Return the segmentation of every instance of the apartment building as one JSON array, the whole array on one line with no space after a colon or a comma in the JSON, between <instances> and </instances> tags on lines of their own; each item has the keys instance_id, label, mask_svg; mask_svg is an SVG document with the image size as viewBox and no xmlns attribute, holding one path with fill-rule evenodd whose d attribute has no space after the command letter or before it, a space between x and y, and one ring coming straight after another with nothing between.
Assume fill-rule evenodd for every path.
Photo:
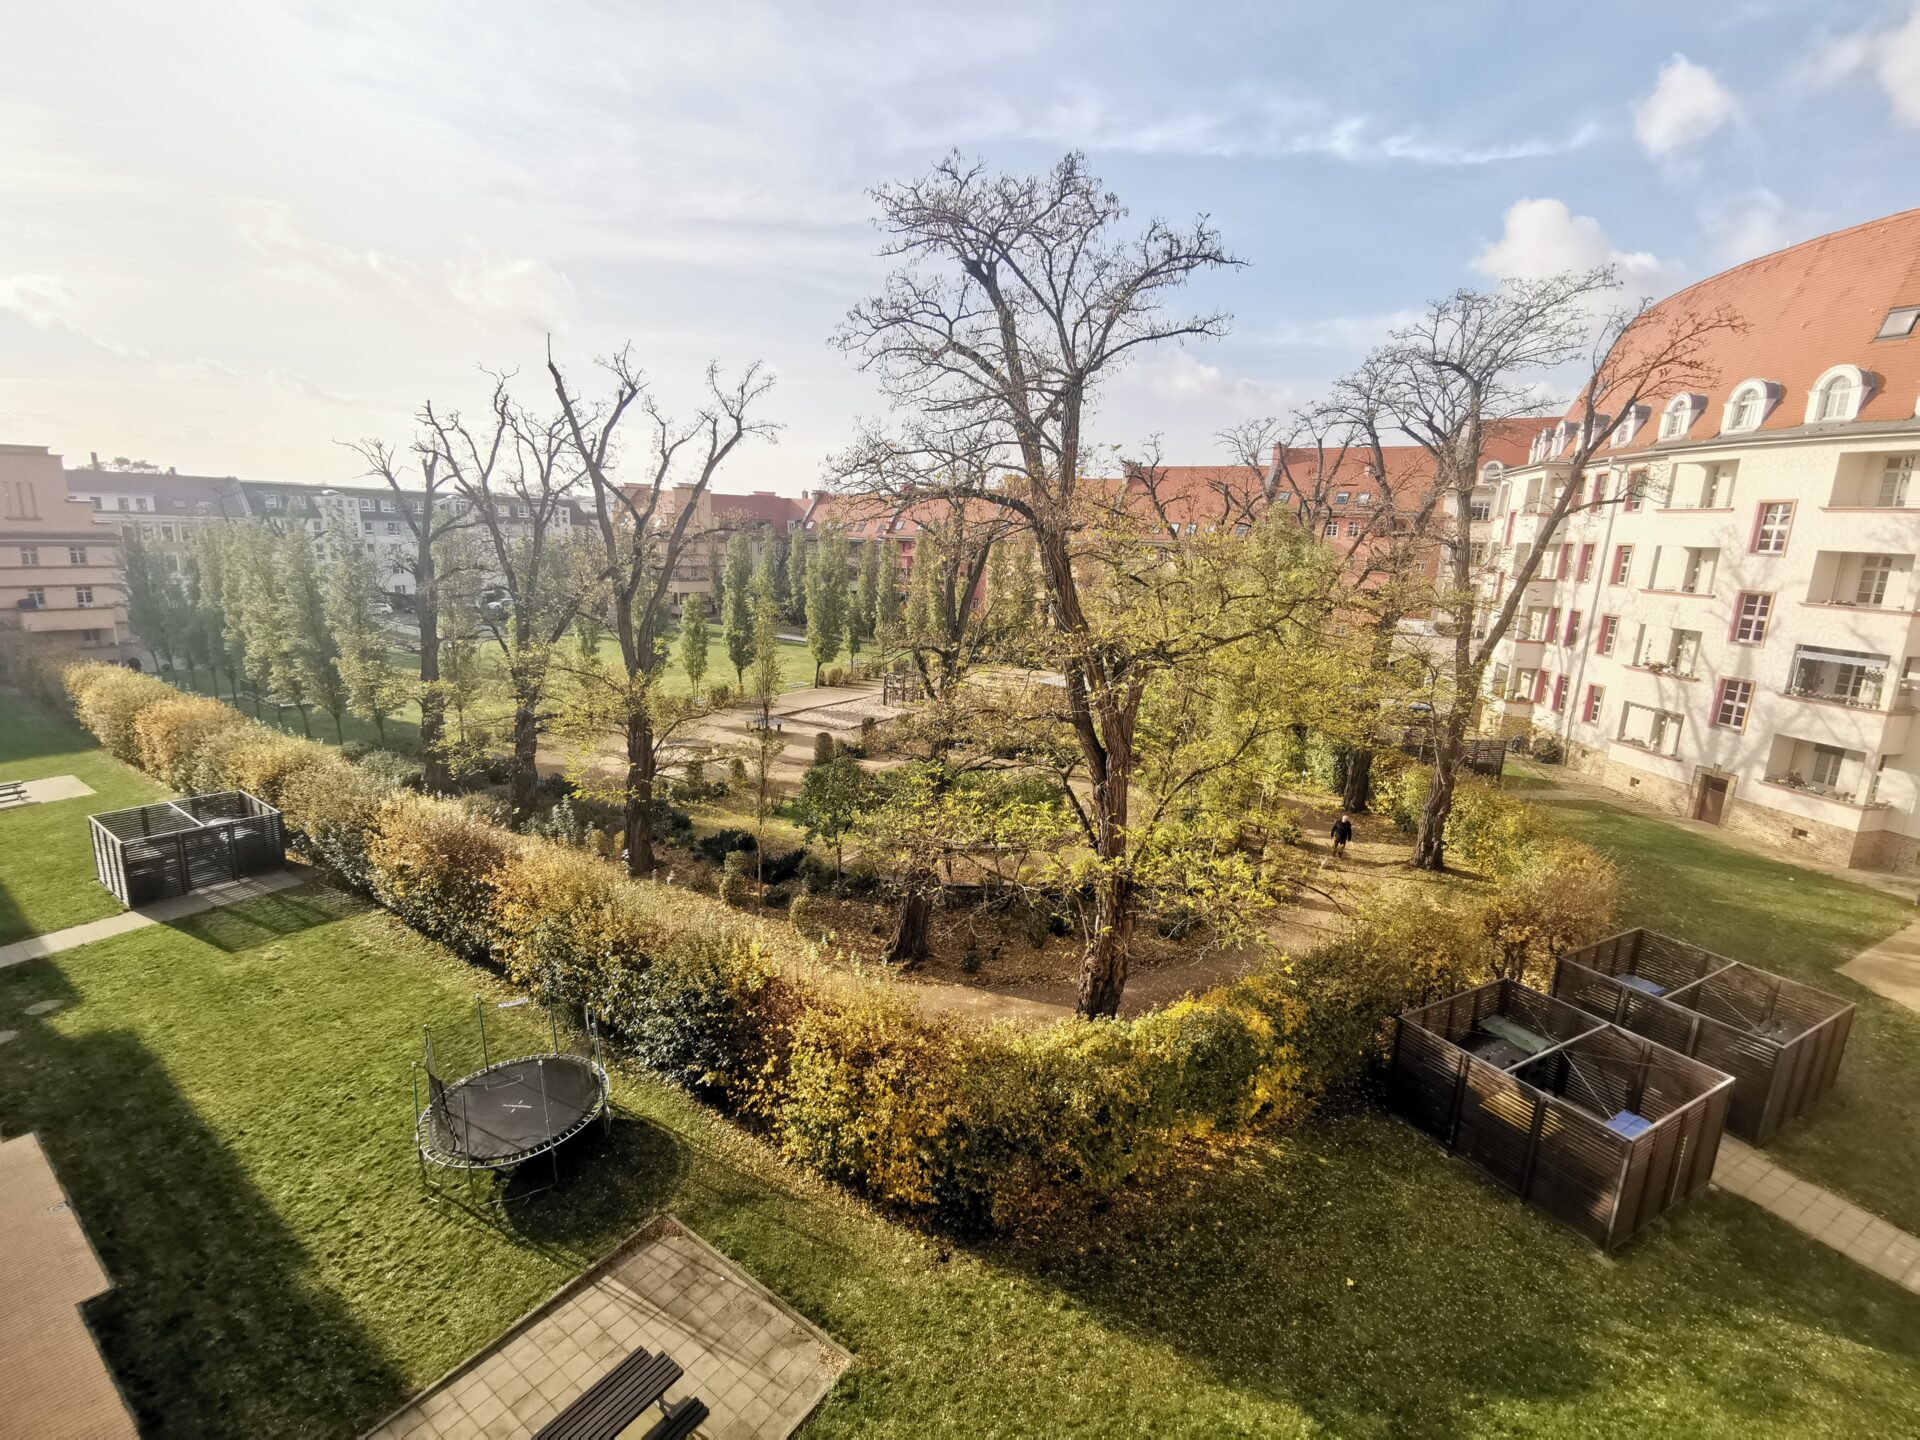
<instances>
[{"instance_id":1,"label":"apartment building","mask_svg":"<svg viewBox=\"0 0 1920 1440\"><path fill-rule=\"evenodd\" d=\"M658 530L670 530L690 503L694 508L679 559L669 580L669 608L678 615L688 595L699 593L709 604L724 571L726 549L733 535L744 534L759 540L797 530L809 503L805 499L763 490L740 494L701 490L696 496L694 485L684 484L671 488L662 498L654 524ZM645 492L630 492L636 503L645 504Z\"/></svg>"},{"instance_id":2,"label":"apartment building","mask_svg":"<svg viewBox=\"0 0 1920 1440\"><path fill-rule=\"evenodd\" d=\"M38 445L0 444L0 621L61 648L86 652L91 658L118 659L131 654L119 536L94 524L91 506L69 497L61 457Z\"/></svg>"},{"instance_id":3,"label":"apartment building","mask_svg":"<svg viewBox=\"0 0 1920 1440\"><path fill-rule=\"evenodd\" d=\"M1590 468L1597 498L1550 532L1546 511L1566 480L1571 421L1541 429L1523 461L1485 464L1475 500L1474 546L1485 563L1480 619L1509 592L1514 574L1535 547L1547 552L1487 676L1486 728L1548 730L1565 740L1571 765L1671 812L1726 826L1828 862L1878 868L1920 863L1920 733L1913 733L1920 658L1920 209L1799 244L1704 281L1661 303L1705 313L1726 304L1743 316L1747 329L1714 337L1712 392L1654 396L1637 414L1605 418L1612 432Z\"/></svg>"}]
</instances>

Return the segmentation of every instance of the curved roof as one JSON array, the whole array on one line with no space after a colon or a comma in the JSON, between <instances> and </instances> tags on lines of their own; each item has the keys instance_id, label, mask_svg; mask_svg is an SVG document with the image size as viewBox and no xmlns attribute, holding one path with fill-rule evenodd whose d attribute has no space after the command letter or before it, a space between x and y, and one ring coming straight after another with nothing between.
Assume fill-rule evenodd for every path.
<instances>
[{"instance_id":1,"label":"curved roof","mask_svg":"<svg viewBox=\"0 0 1920 1440\"><path fill-rule=\"evenodd\" d=\"M1745 319L1745 331L1712 336L1708 358L1717 376L1706 397L1708 404L1682 439L1695 442L1720 435L1725 400L1746 380L1762 380L1780 387L1779 398L1759 426L1758 433L1807 428L1807 398L1820 378L1834 366L1853 365L1877 378L1853 424L1912 420L1920 397L1920 323L1902 338L1876 339L1891 310L1920 306L1920 208L1831 233L1755 259L1699 282L1658 303L1655 313L1689 309L1703 315L1725 306ZM1641 450L1657 444L1659 414L1673 396L1659 393L1648 398L1650 414L1624 450Z\"/></svg>"}]
</instances>

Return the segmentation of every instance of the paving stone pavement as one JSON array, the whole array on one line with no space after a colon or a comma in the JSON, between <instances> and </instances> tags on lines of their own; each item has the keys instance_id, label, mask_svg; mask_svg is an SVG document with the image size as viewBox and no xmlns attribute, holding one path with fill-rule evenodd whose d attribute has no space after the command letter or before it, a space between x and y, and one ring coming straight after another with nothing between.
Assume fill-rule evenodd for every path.
<instances>
[{"instance_id":1,"label":"paving stone pavement","mask_svg":"<svg viewBox=\"0 0 1920 1440\"><path fill-rule=\"evenodd\" d=\"M303 883L312 877L302 870L280 870L211 887L104 918L0 946L0 969L154 925L162 924Z\"/></svg>"},{"instance_id":2,"label":"paving stone pavement","mask_svg":"<svg viewBox=\"0 0 1920 1440\"><path fill-rule=\"evenodd\" d=\"M661 1216L616 1254L371 1431L365 1440L512 1440L531 1435L636 1347L665 1352L683 1366L686 1375L667 1392L669 1401L695 1394L709 1406L710 1416L697 1433L708 1440L775 1440L790 1435L823 1399L851 1360L850 1354L670 1216ZM641 1436L659 1412L649 1412L626 1432Z\"/></svg>"},{"instance_id":3,"label":"paving stone pavement","mask_svg":"<svg viewBox=\"0 0 1920 1440\"><path fill-rule=\"evenodd\" d=\"M1916 1294L1920 1294L1920 1238L1905 1232L1836 1194L1793 1175L1759 1151L1730 1136L1723 1136L1713 1178L1714 1185L1746 1198L1851 1259Z\"/></svg>"}]
</instances>

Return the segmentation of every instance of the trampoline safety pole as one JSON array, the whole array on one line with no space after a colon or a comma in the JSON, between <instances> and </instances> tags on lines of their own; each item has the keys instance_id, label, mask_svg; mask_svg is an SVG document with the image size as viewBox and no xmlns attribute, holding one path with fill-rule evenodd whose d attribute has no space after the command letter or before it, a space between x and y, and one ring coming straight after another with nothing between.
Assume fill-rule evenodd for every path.
<instances>
[{"instance_id":1,"label":"trampoline safety pole","mask_svg":"<svg viewBox=\"0 0 1920 1440\"><path fill-rule=\"evenodd\" d=\"M411 1114L416 1134L416 1155L423 1191L427 1185L426 1162L419 1141L418 1128L420 1123L419 1082L420 1062L413 1062L410 1068L413 1108Z\"/></svg>"},{"instance_id":2,"label":"trampoline safety pole","mask_svg":"<svg viewBox=\"0 0 1920 1440\"><path fill-rule=\"evenodd\" d=\"M541 1088L544 1136L549 1150L555 1183L559 1182L558 1158L558 1146L554 1143L545 1075L545 1060L543 1056L537 1062Z\"/></svg>"},{"instance_id":3,"label":"trampoline safety pole","mask_svg":"<svg viewBox=\"0 0 1920 1440\"><path fill-rule=\"evenodd\" d=\"M485 1028L485 1016L484 998L481 994L475 993L475 1007L482 1053L482 1068L486 1069L490 1065Z\"/></svg>"}]
</instances>

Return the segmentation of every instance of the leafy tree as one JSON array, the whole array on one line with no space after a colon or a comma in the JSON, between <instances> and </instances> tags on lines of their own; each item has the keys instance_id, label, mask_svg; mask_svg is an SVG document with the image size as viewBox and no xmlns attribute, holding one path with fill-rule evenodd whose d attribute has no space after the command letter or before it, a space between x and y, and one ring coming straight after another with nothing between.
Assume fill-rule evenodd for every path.
<instances>
[{"instance_id":1,"label":"leafy tree","mask_svg":"<svg viewBox=\"0 0 1920 1440\"><path fill-rule=\"evenodd\" d=\"M862 545L857 590L854 603L850 609L849 642L851 652L857 656L860 645L874 640L879 633L880 619L880 593L882 582L882 541L872 538Z\"/></svg>"},{"instance_id":2,"label":"leafy tree","mask_svg":"<svg viewBox=\"0 0 1920 1440\"><path fill-rule=\"evenodd\" d=\"M772 768L784 748L784 740L773 724L772 707L783 683L783 665L777 629L779 601L771 583L770 563L760 572L766 583L756 583L751 688L759 714L752 752L755 779L757 856L760 875L764 879L765 823L772 811Z\"/></svg>"},{"instance_id":3,"label":"leafy tree","mask_svg":"<svg viewBox=\"0 0 1920 1440\"><path fill-rule=\"evenodd\" d=\"M842 872L844 837L853 825L872 787L871 779L852 756L841 751L811 766L804 775L795 803L796 812L810 840L823 839L834 845L837 879Z\"/></svg>"},{"instance_id":4,"label":"leafy tree","mask_svg":"<svg viewBox=\"0 0 1920 1440\"><path fill-rule=\"evenodd\" d=\"M303 528L285 530L281 539L284 602L288 607L289 640L292 647L288 667L296 676L300 691L334 720L337 741L344 738L342 723L348 700L346 688L335 663L340 652L338 624L320 570L313 540Z\"/></svg>"},{"instance_id":5,"label":"leafy tree","mask_svg":"<svg viewBox=\"0 0 1920 1440\"><path fill-rule=\"evenodd\" d=\"M817 547L805 539L804 534L797 533L791 536L781 532L774 539L773 587L782 609L782 619L789 624L802 625L807 622L808 591L811 559Z\"/></svg>"},{"instance_id":6,"label":"leafy tree","mask_svg":"<svg viewBox=\"0 0 1920 1440\"><path fill-rule=\"evenodd\" d=\"M687 679L691 696L695 699L699 698L707 666L710 637L704 600L698 593L688 595L683 605L678 638L678 648L681 667Z\"/></svg>"},{"instance_id":7,"label":"leafy tree","mask_svg":"<svg viewBox=\"0 0 1920 1440\"><path fill-rule=\"evenodd\" d=\"M126 596L129 622L134 633L165 667L171 668L177 658L188 654L184 638L185 613L177 592L160 565L158 557L135 530L125 533L121 546L124 591Z\"/></svg>"},{"instance_id":8,"label":"leafy tree","mask_svg":"<svg viewBox=\"0 0 1920 1440\"><path fill-rule=\"evenodd\" d=\"M819 685L823 666L837 657L846 634L849 578L847 544L844 534L834 530L808 547L806 603L808 645L815 661L814 684Z\"/></svg>"},{"instance_id":9,"label":"leafy tree","mask_svg":"<svg viewBox=\"0 0 1920 1440\"><path fill-rule=\"evenodd\" d=\"M736 684L744 686L746 668L754 654L754 629L753 560L750 540L743 534L734 534L729 540L726 552L722 635L729 661L736 669Z\"/></svg>"}]
</instances>

